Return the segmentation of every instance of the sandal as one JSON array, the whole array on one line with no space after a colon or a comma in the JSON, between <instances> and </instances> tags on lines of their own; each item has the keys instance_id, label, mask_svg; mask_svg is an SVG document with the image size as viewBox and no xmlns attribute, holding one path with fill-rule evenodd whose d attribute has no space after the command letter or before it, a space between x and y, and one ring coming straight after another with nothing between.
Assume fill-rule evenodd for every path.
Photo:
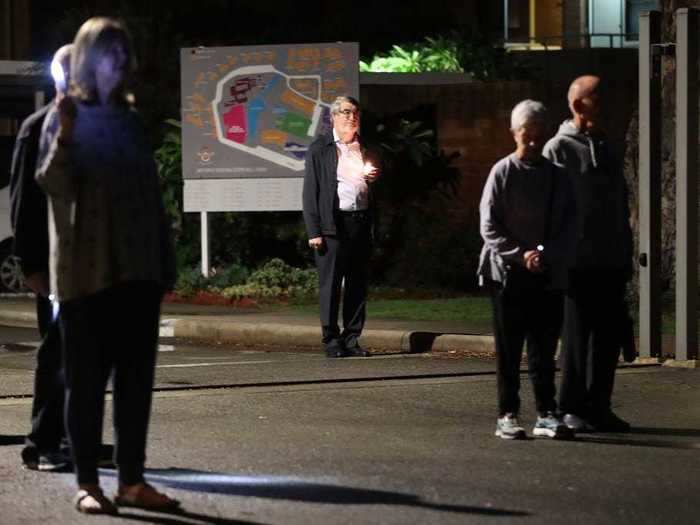
<instances>
[{"instance_id":1,"label":"sandal","mask_svg":"<svg viewBox=\"0 0 700 525\"><path fill-rule=\"evenodd\" d=\"M107 498L99 487L92 489L80 489L77 493L74 499L75 509L82 513L89 514L109 514L113 515L118 513L118 510L112 502Z\"/></svg>"},{"instance_id":2,"label":"sandal","mask_svg":"<svg viewBox=\"0 0 700 525\"><path fill-rule=\"evenodd\" d=\"M152 486L146 483L140 483L127 487L120 487L113 500L117 506L139 508L147 510L172 510L177 508L181 505L179 501L159 492Z\"/></svg>"}]
</instances>

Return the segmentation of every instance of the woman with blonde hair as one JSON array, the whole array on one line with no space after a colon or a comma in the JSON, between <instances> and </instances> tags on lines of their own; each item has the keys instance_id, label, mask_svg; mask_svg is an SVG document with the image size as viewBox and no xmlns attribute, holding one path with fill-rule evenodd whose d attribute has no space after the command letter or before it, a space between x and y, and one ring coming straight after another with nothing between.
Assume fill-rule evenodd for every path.
<instances>
[{"instance_id":1,"label":"woman with blonde hair","mask_svg":"<svg viewBox=\"0 0 700 525\"><path fill-rule=\"evenodd\" d=\"M156 509L176 508L178 502L157 491L144 480L145 450L154 379L161 297L174 281L174 258L154 160L143 125L126 85L134 64L129 36L124 26L116 20L101 17L88 19L77 32L72 60L72 84L68 95L57 105L58 131L42 140L51 146L36 176L49 198L51 292L60 305L59 318L65 351L66 391L66 425L71 444L79 490L75 500L77 510L87 513L117 513L116 505ZM113 503L100 490L97 469L102 431L105 387L112 376L116 464L119 472L119 488Z\"/></svg>"}]
</instances>

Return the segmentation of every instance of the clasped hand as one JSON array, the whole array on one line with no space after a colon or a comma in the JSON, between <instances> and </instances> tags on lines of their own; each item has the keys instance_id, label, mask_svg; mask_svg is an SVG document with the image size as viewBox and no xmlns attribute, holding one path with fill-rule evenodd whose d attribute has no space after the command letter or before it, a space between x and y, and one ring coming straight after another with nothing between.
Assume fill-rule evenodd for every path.
<instances>
[{"instance_id":1,"label":"clasped hand","mask_svg":"<svg viewBox=\"0 0 700 525\"><path fill-rule=\"evenodd\" d=\"M544 273L544 265L542 259L541 253L537 250L529 250L524 253L523 257L526 269L533 273Z\"/></svg>"}]
</instances>

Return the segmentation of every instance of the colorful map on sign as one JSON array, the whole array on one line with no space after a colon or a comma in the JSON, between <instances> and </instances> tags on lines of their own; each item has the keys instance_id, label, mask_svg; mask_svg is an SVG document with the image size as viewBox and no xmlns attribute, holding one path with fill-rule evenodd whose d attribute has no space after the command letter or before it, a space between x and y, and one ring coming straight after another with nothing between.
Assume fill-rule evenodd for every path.
<instances>
[{"instance_id":1,"label":"colorful map on sign","mask_svg":"<svg viewBox=\"0 0 700 525\"><path fill-rule=\"evenodd\" d=\"M212 102L212 111L218 138L221 143L297 171L303 169L305 153L318 132L321 123L329 121L329 105L320 99L321 76L291 76L281 72L269 65L237 67L218 81L216 97Z\"/></svg>"},{"instance_id":2,"label":"colorful map on sign","mask_svg":"<svg viewBox=\"0 0 700 525\"><path fill-rule=\"evenodd\" d=\"M318 134L330 131L330 104L339 95L358 96L357 44L316 44L308 45L231 47L223 48L190 48L181 50L182 79L183 147L183 178L233 178L298 177L303 175L305 155L310 145Z\"/></svg>"}]
</instances>

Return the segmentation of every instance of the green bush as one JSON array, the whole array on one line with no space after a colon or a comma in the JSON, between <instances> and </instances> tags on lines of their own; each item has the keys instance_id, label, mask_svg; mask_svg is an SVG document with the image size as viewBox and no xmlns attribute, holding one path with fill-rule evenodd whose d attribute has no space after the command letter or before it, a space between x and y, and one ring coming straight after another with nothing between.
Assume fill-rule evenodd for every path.
<instances>
[{"instance_id":1,"label":"green bush","mask_svg":"<svg viewBox=\"0 0 700 525\"><path fill-rule=\"evenodd\" d=\"M175 287L175 292L184 297L189 297L193 295L198 291L210 290L214 291L245 283L250 270L239 264L233 264L227 267L212 270L212 275L208 277L203 276L199 267L187 267L179 272Z\"/></svg>"},{"instance_id":2,"label":"green bush","mask_svg":"<svg viewBox=\"0 0 700 525\"><path fill-rule=\"evenodd\" d=\"M189 297L195 294L197 291L206 289L208 285L208 279L202 275L200 268L191 267L179 271L177 280L175 284L174 291L178 294L184 297Z\"/></svg>"},{"instance_id":3,"label":"green bush","mask_svg":"<svg viewBox=\"0 0 700 525\"><path fill-rule=\"evenodd\" d=\"M318 282L317 275L314 269L300 269L287 264L278 257L269 261L261 267L251 273L248 269L239 264L234 264L214 272L212 276L205 278L197 267L190 267L180 272L175 288L176 293L185 297L193 296L197 291L210 291L232 300L239 300L245 298L251 298L264 301L283 300L291 299L297 301L302 301L316 296L318 292Z\"/></svg>"},{"instance_id":4,"label":"green bush","mask_svg":"<svg viewBox=\"0 0 700 525\"><path fill-rule=\"evenodd\" d=\"M523 78L531 76L533 72L523 64L516 55L507 53L505 49L496 46L481 34L473 32L453 32L445 36L439 36L435 38L427 37L422 42L394 45L386 54L375 54L369 62L360 61L359 67L362 72L411 73L428 72L456 72L470 74L474 79L481 80Z\"/></svg>"},{"instance_id":5,"label":"green bush","mask_svg":"<svg viewBox=\"0 0 700 525\"><path fill-rule=\"evenodd\" d=\"M394 73L407 72L464 72L459 62L459 49L456 41L440 37L434 39L427 37L423 44L411 44L403 46L393 45L387 56L375 55L369 64L360 60L360 72L390 72Z\"/></svg>"},{"instance_id":6,"label":"green bush","mask_svg":"<svg viewBox=\"0 0 700 525\"><path fill-rule=\"evenodd\" d=\"M263 286L253 283L248 283L243 285L238 285L226 288L220 291L221 295L232 300L239 300L245 298L250 298L260 300L272 300L284 298L285 293L281 287L275 286Z\"/></svg>"},{"instance_id":7,"label":"green bush","mask_svg":"<svg viewBox=\"0 0 700 525\"><path fill-rule=\"evenodd\" d=\"M297 287L311 289L315 286L317 279L315 270L311 269L304 270L290 266L278 258L274 258L252 273L247 283L262 287L288 289L291 287Z\"/></svg>"},{"instance_id":8,"label":"green bush","mask_svg":"<svg viewBox=\"0 0 700 525\"><path fill-rule=\"evenodd\" d=\"M230 266L213 270L212 274L209 279L209 286L217 288L225 288L245 283L250 273L247 268L239 264L231 264Z\"/></svg>"}]
</instances>

